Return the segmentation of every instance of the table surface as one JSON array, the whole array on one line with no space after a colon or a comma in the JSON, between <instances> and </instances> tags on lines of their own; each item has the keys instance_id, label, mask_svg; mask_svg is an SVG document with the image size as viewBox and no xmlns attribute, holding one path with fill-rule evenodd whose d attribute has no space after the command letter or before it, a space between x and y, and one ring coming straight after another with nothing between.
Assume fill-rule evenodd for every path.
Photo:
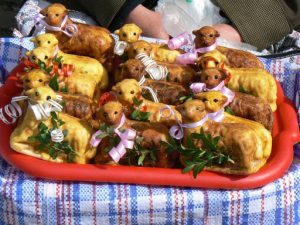
<instances>
[{"instance_id":1,"label":"table surface","mask_svg":"<svg viewBox=\"0 0 300 225\"><path fill-rule=\"evenodd\" d=\"M53 181L31 177L9 165L0 157L0 208L4 209L0 213L0 224L121 224L263 224L300 224L300 159L295 158L290 168L283 177L261 188L250 190L211 190L191 188L163 187L140 185L96 183ZM291 99L295 99L295 87L300 75L300 56L296 55L272 59L262 59L267 69L280 81L287 96ZM26 50L33 47L28 38L2 38L0 42L0 58L3 62L4 68L0 69L9 71L19 63ZM6 76L3 72L0 81Z\"/></svg>"}]
</instances>

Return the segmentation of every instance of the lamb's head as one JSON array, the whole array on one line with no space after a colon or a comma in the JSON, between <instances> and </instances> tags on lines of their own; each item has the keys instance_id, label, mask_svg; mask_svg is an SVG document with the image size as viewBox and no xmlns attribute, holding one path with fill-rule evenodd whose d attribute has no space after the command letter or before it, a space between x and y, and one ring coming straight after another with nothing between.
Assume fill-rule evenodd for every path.
<instances>
[{"instance_id":1,"label":"lamb's head","mask_svg":"<svg viewBox=\"0 0 300 225\"><path fill-rule=\"evenodd\" d=\"M32 69L24 74L24 76L22 76L23 86L24 90L28 90L34 88L36 88L47 85L50 79L50 76L48 75L43 71L39 69Z\"/></svg>"},{"instance_id":2,"label":"lamb's head","mask_svg":"<svg viewBox=\"0 0 300 225\"><path fill-rule=\"evenodd\" d=\"M205 109L205 105L203 102L203 101L196 99L188 101L182 104L177 106L176 108L180 113L182 115L182 119L184 123L189 123L196 122L202 119L207 113Z\"/></svg>"},{"instance_id":3,"label":"lamb's head","mask_svg":"<svg viewBox=\"0 0 300 225\"><path fill-rule=\"evenodd\" d=\"M122 104L117 101L109 101L102 106L97 114L97 115L102 123L103 122L108 125L118 125L120 121L123 114L123 108Z\"/></svg>"},{"instance_id":4,"label":"lamb's head","mask_svg":"<svg viewBox=\"0 0 300 225\"><path fill-rule=\"evenodd\" d=\"M152 46L147 42L142 40L138 40L140 41L133 42L129 44L128 55L129 58L135 58L135 56L141 53L146 53L144 54L150 55L151 49L152 51Z\"/></svg>"},{"instance_id":5,"label":"lamb's head","mask_svg":"<svg viewBox=\"0 0 300 225\"><path fill-rule=\"evenodd\" d=\"M58 40L55 36L54 34L48 33L44 33L46 34L42 34L30 39L30 41L34 43L35 47L40 47L49 48L54 50L58 45Z\"/></svg>"},{"instance_id":6,"label":"lamb's head","mask_svg":"<svg viewBox=\"0 0 300 225\"><path fill-rule=\"evenodd\" d=\"M40 11L41 14L45 16L45 22L52 26L60 26L64 19L68 14L68 11L64 5L57 3L53 4L52 4Z\"/></svg>"},{"instance_id":7,"label":"lamb's head","mask_svg":"<svg viewBox=\"0 0 300 225\"><path fill-rule=\"evenodd\" d=\"M133 103L133 99L134 97L137 98L141 95L141 90L140 85L139 85L137 80L133 79L125 79L120 82L117 83L112 89L112 90L117 96L119 101L123 103L131 104Z\"/></svg>"},{"instance_id":8,"label":"lamb's head","mask_svg":"<svg viewBox=\"0 0 300 225\"><path fill-rule=\"evenodd\" d=\"M39 104L43 104L50 100L51 99L55 101L59 98L59 95L54 92L50 87L46 86L43 86L39 87L30 89L25 92L25 95L27 95L32 103L34 104L39 103Z\"/></svg>"},{"instance_id":9,"label":"lamb's head","mask_svg":"<svg viewBox=\"0 0 300 225\"><path fill-rule=\"evenodd\" d=\"M125 24L119 29L114 32L114 33L118 35L120 40L123 41L125 41L129 43L133 42L138 41L140 36L142 32L142 31L137 25L133 24Z\"/></svg>"},{"instance_id":10,"label":"lamb's head","mask_svg":"<svg viewBox=\"0 0 300 225\"><path fill-rule=\"evenodd\" d=\"M223 95L224 94L218 91L209 91L207 92L203 92L195 94L195 97L203 101L205 105L205 109L209 112L216 112L224 108L224 105L227 101L227 97Z\"/></svg>"},{"instance_id":11,"label":"lamb's head","mask_svg":"<svg viewBox=\"0 0 300 225\"><path fill-rule=\"evenodd\" d=\"M26 52L26 56L28 56L29 60L33 63L38 65L40 61L41 62L44 62L48 66L52 58L52 55L50 50L46 48L42 47L38 47L30 51Z\"/></svg>"}]
</instances>

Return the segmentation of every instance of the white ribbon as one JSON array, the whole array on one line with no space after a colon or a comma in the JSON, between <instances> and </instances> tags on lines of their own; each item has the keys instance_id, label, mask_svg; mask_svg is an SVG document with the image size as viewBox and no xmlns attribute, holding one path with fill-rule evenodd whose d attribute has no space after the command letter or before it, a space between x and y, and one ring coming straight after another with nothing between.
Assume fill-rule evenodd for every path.
<instances>
[{"instance_id":1,"label":"white ribbon","mask_svg":"<svg viewBox=\"0 0 300 225\"><path fill-rule=\"evenodd\" d=\"M17 102L20 101L27 99L28 99L28 96L16 96L18 97L13 97L10 104L9 104L3 107L5 108L0 108L0 120L4 123L8 125L15 123L18 118L22 116L22 110L20 106L19 106ZM5 112L6 116L4 114Z\"/></svg>"},{"instance_id":2,"label":"white ribbon","mask_svg":"<svg viewBox=\"0 0 300 225\"><path fill-rule=\"evenodd\" d=\"M44 19L46 17L41 14L37 14L34 19L35 23L36 30L35 31L34 36L45 27L48 30L60 32L62 32L68 36L71 37L75 35L78 31L78 29L76 25L74 24L68 24L66 25L68 17L67 14L64 18L60 26L61 27L56 26L52 26L46 23Z\"/></svg>"},{"instance_id":3,"label":"white ribbon","mask_svg":"<svg viewBox=\"0 0 300 225\"><path fill-rule=\"evenodd\" d=\"M115 54L120 56L124 54L125 51L128 46L128 43L124 41L117 41L114 48L114 52Z\"/></svg>"},{"instance_id":4,"label":"white ribbon","mask_svg":"<svg viewBox=\"0 0 300 225\"><path fill-rule=\"evenodd\" d=\"M52 142L54 142L58 143L63 141L64 139L64 135L61 129L55 129L54 131L53 129L50 133Z\"/></svg>"},{"instance_id":5,"label":"white ribbon","mask_svg":"<svg viewBox=\"0 0 300 225\"><path fill-rule=\"evenodd\" d=\"M145 89L149 91L152 97L154 102L158 103L159 101L157 95L151 87L145 86L141 86L142 89Z\"/></svg>"},{"instance_id":6,"label":"white ribbon","mask_svg":"<svg viewBox=\"0 0 300 225\"><path fill-rule=\"evenodd\" d=\"M165 66L159 65L157 64L155 60L154 60L149 56L145 53L141 53L137 55L136 56L135 58L139 60L143 63L145 67L145 71L149 74L150 78L154 80L163 80L167 77L168 71L168 70ZM143 84L145 80L145 78L143 75L139 82L139 84Z\"/></svg>"}]
</instances>

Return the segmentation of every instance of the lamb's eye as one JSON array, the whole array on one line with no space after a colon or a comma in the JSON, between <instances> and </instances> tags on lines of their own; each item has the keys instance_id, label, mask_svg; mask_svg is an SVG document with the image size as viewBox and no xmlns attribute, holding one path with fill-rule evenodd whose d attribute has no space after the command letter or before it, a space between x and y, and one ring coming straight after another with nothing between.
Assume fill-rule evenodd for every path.
<instances>
[{"instance_id":1,"label":"lamb's eye","mask_svg":"<svg viewBox=\"0 0 300 225\"><path fill-rule=\"evenodd\" d=\"M36 91L35 94L35 96L39 96L39 92Z\"/></svg>"},{"instance_id":2,"label":"lamb's eye","mask_svg":"<svg viewBox=\"0 0 300 225\"><path fill-rule=\"evenodd\" d=\"M47 96L47 98L45 99L50 100L51 98L51 96Z\"/></svg>"},{"instance_id":3,"label":"lamb's eye","mask_svg":"<svg viewBox=\"0 0 300 225\"><path fill-rule=\"evenodd\" d=\"M25 82L29 83L31 81L29 79L25 79Z\"/></svg>"},{"instance_id":4,"label":"lamb's eye","mask_svg":"<svg viewBox=\"0 0 300 225\"><path fill-rule=\"evenodd\" d=\"M133 53L136 54L137 54L137 50L133 50Z\"/></svg>"},{"instance_id":5,"label":"lamb's eye","mask_svg":"<svg viewBox=\"0 0 300 225\"><path fill-rule=\"evenodd\" d=\"M118 113L118 111L115 111L114 114L117 115Z\"/></svg>"},{"instance_id":6,"label":"lamb's eye","mask_svg":"<svg viewBox=\"0 0 300 225\"><path fill-rule=\"evenodd\" d=\"M198 111L199 111L199 107L194 108Z\"/></svg>"},{"instance_id":7,"label":"lamb's eye","mask_svg":"<svg viewBox=\"0 0 300 225\"><path fill-rule=\"evenodd\" d=\"M203 98L203 102L209 101L205 98Z\"/></svg>"},{"instance_id":8,"label":"lamb's eye","mask_svg":"<svg viewBox=\"0 0 300 225\"><path fill-rule=\"evenodd\" d=\"M40 46L41 42L41 41L37 41L37 42Z\"/></svg>"},{"instance_id":9,"label":"lamb's eye","mask_svg":"<svg viewBox=\"0 0 300 225\"><path fill-rule=\"evenodd\" d=\"M146 47L145 49L144 47L144 51L147 51Z\"/></svg>"},{"instance_id":10,"label":"lamb's eye","mask_svg":"<svg viewBox=\"0 0 300 225\"><path fill-rule=\"evenodd\" d=\"M215 99L212 101L217 102L218 102L218 99Z\"/></svg>"},{"instance_id":11,"label":"lamb's eye","mask_svg":"<svg viewBox=\"0 0 300 225\"><path fill-rule=\"evenodd\" d=\"M122 34L123 37L127 37L127 34L125 33Z\"/></svg>"},{"instance_id":12,"label":"lamb's eye","mask_svg":"<svg viewBox=\"0 0 300 225\"><path fill-rule=\"evenodd\" d=\"M44 58L45 60L48 59L48 56L45 56Z\"/></svg>"},{"instance_id":13,"label":"lamb's eye","mask_svg":"<svg viewBox=\"0 0 300 225\"><path fill-rule=\"evenodd\" d=\"M134 94L135 93L133 89L130 93L130 94Z\"/></svg>"},{"instance_id":14,"label":"lamb's eye","mask_svg":"<svg viewBox=\"0 0 300 225\"><path fill-rule=\"evenodd\" d=\"M41 79L39 79L39 82L43 82L43 80Z\"/></svg>"},{"instance_id":15,"label":"lamb's eye","mask_svg":"<svg viewBox=\"0 0 300 225\"><path fill-rule=\"evenodd\" d=\"M108 113L104 112L103 115L105 118L108 117Z\"/></svg>"},{"instance_id":16,"label":"lamb's eye","mask_svg":"<svg viewBox=\"0 0 300 225\"><path fill-rule=\"evenodd\" d=\"M52 41L48 41L48 44L52 43L50 42Z\"/></svg>"},{"instance_id":17,"label":"lamb's eye","mask_svg":"<svg viewBox=\"0 0 300 225\"><path fill-rule=\"evenodd\" d=\"M205 80L208 80L209 78L209 76L207 76L206 75Z\"/></svg>"},{"instance_id":18,"label":"lamb's eye","mask_svg":"<svg viewBox=\"0 0 300 225\"><path fill-rule=\"evenodd\" d=\"M56 15L57 18L59 15L58 13L54 15Z\"/></svg>"},{"instance_id":19,"label":"lamb's eye","mask_svg":"<svg viewBox=\"0 0 300 225\"><path fill-rule=\"evenodd\" d=\"M133 35L136 36L137 35L134 31Z\"/></svg>"},{"instance_id":20,"label":"lamb's eye","mask_svg":"<svg viewBox=\"0 0 300 225\"><path fill-rule=\"evenodd\" d=\"M134 68L135 71L139 71L139 68L137 67Z\"/></svg>"},{"instance_id":21,"label":"lamb's eye","mask_svg":"<svg viewBox=\"0 0 300 225\"><path fill-rule=\"evenodd\" d=\"M30 57L34 60L36 60L36 56L34 56Z\"/></svg>"},{"instance_id":22,"label":"lamb's eye","mask_svg":"<svg viewBox=\"0 0 300 225\"><path fill-rule=\"evenodd\" d=\"M211 34L210 33L209 37L213 37L215 35Z\"/></svg>"},{"instance_id":23,"label":"lamb's eye","mask_svg":"<svg viewBox=\"0 0 300 225\"><path fill-rule=\"evenodd\" d=\"M118 94L121 95L122 95L122 91L119 91Z\"/></svg>"},{"instance_id":24,"label":"lamb's eye","mask_svg":"<svg viewBox=\"0 0 300 225\"><path fill-rule=\"evenodd\" d=\"M220 77L217 75L215 75L214 78L217 79Z\"/></svg>"},{"instance_id":25,"label":"lamb's eye","mask_svg":"<svg viewBox=\"0 0 300 225\"><path fill-rule=\"evenodd\" d=\"M48 17L48 13L46 13L45 16Z\"/></svg>"}]
</instances>

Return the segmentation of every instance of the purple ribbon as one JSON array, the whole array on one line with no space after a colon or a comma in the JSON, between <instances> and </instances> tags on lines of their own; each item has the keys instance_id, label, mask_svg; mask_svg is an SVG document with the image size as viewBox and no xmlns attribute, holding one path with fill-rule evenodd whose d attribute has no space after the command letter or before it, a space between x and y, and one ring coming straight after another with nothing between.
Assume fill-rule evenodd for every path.
<instances>
[{"instance_id":1,"label":"purple ribbon","mask_svg":"<svg viewBox=\"0 0 300 225\"><path fill-rule=\"evenodd\" d=\"M34 21L36 29L34 35L34 36L45 27L48 30L60 32L64 32L63 33L70 37L74 36L78 31L78 29L76 25L74 24L66 24L68 17L69 16L65 16L62 23L60 27L56 26L51 26L45 22L44 18L46 18L41 14L37 14L34 19Z\"/></svg>"},{"instance_id":2,"label":"purple ribbon","mask_svg":"<svg viewBox=\"0 0 300 225\"><path fill-rule=\"evenodd\" d=\"M170 114L167 116L163 116L165 117L169 117L174 116L176 120L177 124L177 125L172 126L169 131L170 136L174 138L175 139L180 140L182 139L184 135L183 128L193 128L201 126L209 119L211 119L217 122L221 122L224 118L224 109L222 109L214 113L209 113L205 115L202 119L196 122L192 123L184 124L180 122L175 113L173 109L168 105L167 105L160 110L161 117L164 110L169 110Z\"/></svg>"},{"instance_id":3,"label":"purple ribbon","mask_svg":"<svg viewBox=\"0 0 300 225\"><path fill-rule=\"evenodd\" d=\"M180 47L189 43L192 43L192 36L186 32L183 33L169 40L167 44L169 48L169 49L174 50L180 48Z\"/></svg>"},{"instance_id":4,"label":"purple ribbon","mask_svg":"<svg viewBox=\"0 0 300 225\"><path fill-rule=\"evenodd\" d=\"M115 147L112 148L108 153L115 162L119 162L120 159L124 156L126 152L126 148L128 149L132 149L134 145L134 140L136 136L136 131L131 129L127 129L126 128L124 132L119 131L119 127L120 129L124 124L126 120L126 118L124 114L123 114L120 121L119 125L114 129L115 133L119 136L121 140L119 144ZM97 147L100 143L103 140L96 137L104 132L100 131L102 130L99 130L93 134L90 143L93 147Z\"/></svg>"},{"instance_id":5,"label":"purple ribbon","mask_svg":"<svg viewBox=\"0 0 300 225\"><path fill-rule=\"evenodd\" d=\"M201 92L208 91L219 91L224 95L227 97L227 101L224 105L224 107L226 106L232 102L235 96L235 93L229 89L225 86L225 82L223 80L220 84L215 87L211 89L206 88L206 84L204 83L192 83L190 86L190 88L194 94Z\"/></svg>"}]
</instances>

